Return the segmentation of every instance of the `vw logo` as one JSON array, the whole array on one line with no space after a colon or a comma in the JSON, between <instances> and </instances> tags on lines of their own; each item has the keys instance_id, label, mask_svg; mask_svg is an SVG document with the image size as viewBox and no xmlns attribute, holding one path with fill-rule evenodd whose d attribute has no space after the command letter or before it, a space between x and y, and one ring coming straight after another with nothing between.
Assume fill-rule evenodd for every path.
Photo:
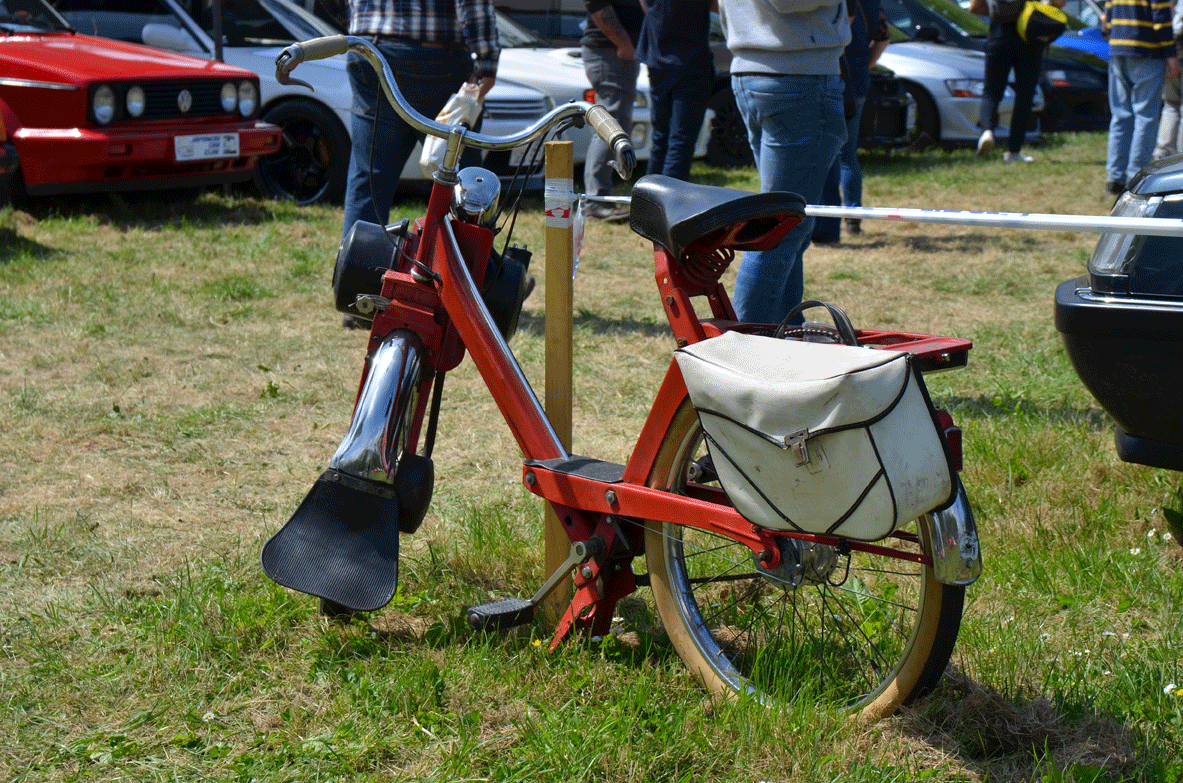
<instances>
[{"instance_id":1,"label":"vw logo","mask_svg":"<svg viewBox=\"0 0 1183 783\"><path fill-rule=\"evenodd\" d=\"M177 101L177 105L182 113L187 113L192 108L193 102L193 97L189 90L184 89L178 94Z\"/></svg>"}]
</instances>

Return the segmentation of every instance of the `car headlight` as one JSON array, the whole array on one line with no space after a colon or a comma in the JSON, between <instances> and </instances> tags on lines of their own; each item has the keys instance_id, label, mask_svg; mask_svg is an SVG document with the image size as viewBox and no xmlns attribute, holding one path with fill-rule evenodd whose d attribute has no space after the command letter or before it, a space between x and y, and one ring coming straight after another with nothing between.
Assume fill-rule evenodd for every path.
<instances>
[{"instance_id":1,"label":"car headlight","mask_svg":"<svg viewBox=\"0 0 1183 783\"><path fill-rule=\"evenodd\" d=\"M116 98L113 89L106 85L101 85L93 92L91 109L94 119L101 125L106 125L113 121L117 112Z\"/></svg>"},{"instance_id":2,"label":"car headlight","mask_svg":"<svg viewBox=\"0 0 1183 783\"><path fill-rule=\"evenodd\" d=\"M1111 232L1102 234L1088 263L1088 268L1091 273L1102 275L1126 274L1146 236L1136 234ZM1117 201L1111 211L1111 216L1120 217L1154 217L1162 201L1162 197L1142 197L1127 191Z\"/></svg>"},{"instance_id":3,"label":"car headlight","mask_svg":"<svg viewBox=\"0 0 1183 783\"><path fill-rule=\"evenodd\" d=\"M237 96L238 110L242 117L251 117L258 107L258 92L254 83L249 81L243 81L238 85Z\"/></svg>"},{"instance_id":4,"label":"car headlight","mask_svg":"<svg viewBox=\"0 0 1183 783\"><path fill-rule=\"evenodd\" d=\"M984 93L984 80L976 79L953 79L951 80L946 80L946 86L952 96L960 98L981 98Z\"/></svg>"},{"instance_id":5,"label":"car headlight","mask_svg":"<svg viewBox=\"0 0 1183 783\"><path fill-rule=\"evenodd\" d=\"M649 124L638 122L633 125L630 135L630 141L635 149L642 149L648 141L649 133Z\"/></svg>"},{"instance_id":6,"label":"car headlight","mask_svg":"<svg viewBox=\"0 0 1183 783\"><path fill-rule=\"evenodd\" d=\"M146 107L146 98L144 90L138 86L132 86L127 92L125 98L125 104L128 114L132 117L139 117L143 115Z\"/></svg>"},{"instance_id":7,"label":"car headlight","mask_svg":"<svg viewBox=\"0 0 1183 783\"><path fill-rule=\"evenodd\" d=\"M238 90L233 83L228 82L223 85L221 90L220 99L222 110L228 113L233 112L237 109L238 103Z\"/></svg>"}]
</instances>

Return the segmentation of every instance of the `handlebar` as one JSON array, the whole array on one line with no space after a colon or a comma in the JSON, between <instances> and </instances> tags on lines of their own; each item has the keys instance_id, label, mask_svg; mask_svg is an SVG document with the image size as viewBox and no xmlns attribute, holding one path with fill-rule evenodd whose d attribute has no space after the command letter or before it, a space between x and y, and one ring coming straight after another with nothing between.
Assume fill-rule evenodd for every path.
<instances>
[{"instance_id":1,"label":"handlebar","mask_svg":"<svg viewBox=\"0 0 1183 783\"><path fill-rule=\"evenodd\" d=\"M615 158L613 166L622 177L628 179L636 163L635 151L629 136L603 106L582 101L575 101L555 108L527 128L507 136L496 136L473 132L459 126L441 124L418 113L406 100L398 88L389 65L381 54L369 41L355 36L335 35L289 45L276 57L276 80L285 85L297 84L313 89L307 83L292 77L291 72L301 63L352 52L366 59L376 72L384 95L400 117L419 132L443 138L458 134L462 145L491 151L506 150L537 140L562 121L571 118L586 120L597 134L613 151Z\"/></svg>"}]
</instances>

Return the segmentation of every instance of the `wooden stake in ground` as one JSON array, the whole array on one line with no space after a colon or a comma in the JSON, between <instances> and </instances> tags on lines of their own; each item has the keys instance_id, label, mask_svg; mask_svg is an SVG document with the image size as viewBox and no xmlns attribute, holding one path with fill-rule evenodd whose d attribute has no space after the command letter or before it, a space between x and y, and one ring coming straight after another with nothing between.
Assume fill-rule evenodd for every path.
<instances>
[{"instance_id":1,"label":"wooden stake in ground","mask_svg":"<svg viewBox=\"0 0 1183 783\"><path fill-rule=\"evenodd\" d=\"M564 448L570 451L572 438L572 344L573 322L573 234L575 202L573 188L573 142L553 141L545 144L545 222L545 411ZM553 508L548 505L545 511L544 533L545 549L545 569L548 576L561 566L568 554L570 542ZM564 579L543 602L543 612L551 622L558 622L571 598L571 582Z\"/></svg>"}]
</instances>

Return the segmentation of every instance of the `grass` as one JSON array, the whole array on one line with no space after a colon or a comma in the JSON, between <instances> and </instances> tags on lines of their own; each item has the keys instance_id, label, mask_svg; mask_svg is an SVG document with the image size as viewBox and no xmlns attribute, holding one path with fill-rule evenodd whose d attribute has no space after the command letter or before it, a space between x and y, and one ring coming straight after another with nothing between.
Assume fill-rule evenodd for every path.
<instances>
[{"instance_id":1,"label":"grass","mask_svg":"<svg viewBox=\"0 0 1183 783\"><path fill-rule=\"evenodd\" d=\"M540 508L520 485L518 451L469 362L450 374L437 447L435 499L421 531L405 538L400 591L389 608L344 627L318 618L314 601L273 585L258 569L258 549L294 509L345 433L365 338L340 328L327 282L340 230L340 209L298 208L235 192L42 200L0 218L0 442L6 469L0 473L0 781L290 781L385 780L772 781L1165 781L1183 780L1183 611L1183 550L1166 534L1183 519L1183 484L1176 473L1123 464L1114 455L1111 423L1075 377L1051 322L1054 286L1083 272L1095 235L867 221L864 235L806 255L806 294L838 303L860 324L950 334L974 340L969 368L929 378L933 395L965 429L965 481L981 532L986 574L969 590L961 636L939 693L895 717L867 728L799 706L781 714L707 699L656 627L643 624L545 653L550 629L541 623L498 636L474 636L463 622L464 608L494 595L531 595L543 579ZM624 462L671 352L646 244L622 226L589 225L575 283L575 451ZM1022 169L943 152L867 155L867 204L1106 215L1103 136L1058 136ZM513 345L535 388L542 390L544 297L533 294ZM544 260L541 204L533 201L518 221L516 236ZM695 168L698 182L756 188L752 172ZM413 216L421 206L409 200L397 216Z\"/></svg>"}]
</instances>

